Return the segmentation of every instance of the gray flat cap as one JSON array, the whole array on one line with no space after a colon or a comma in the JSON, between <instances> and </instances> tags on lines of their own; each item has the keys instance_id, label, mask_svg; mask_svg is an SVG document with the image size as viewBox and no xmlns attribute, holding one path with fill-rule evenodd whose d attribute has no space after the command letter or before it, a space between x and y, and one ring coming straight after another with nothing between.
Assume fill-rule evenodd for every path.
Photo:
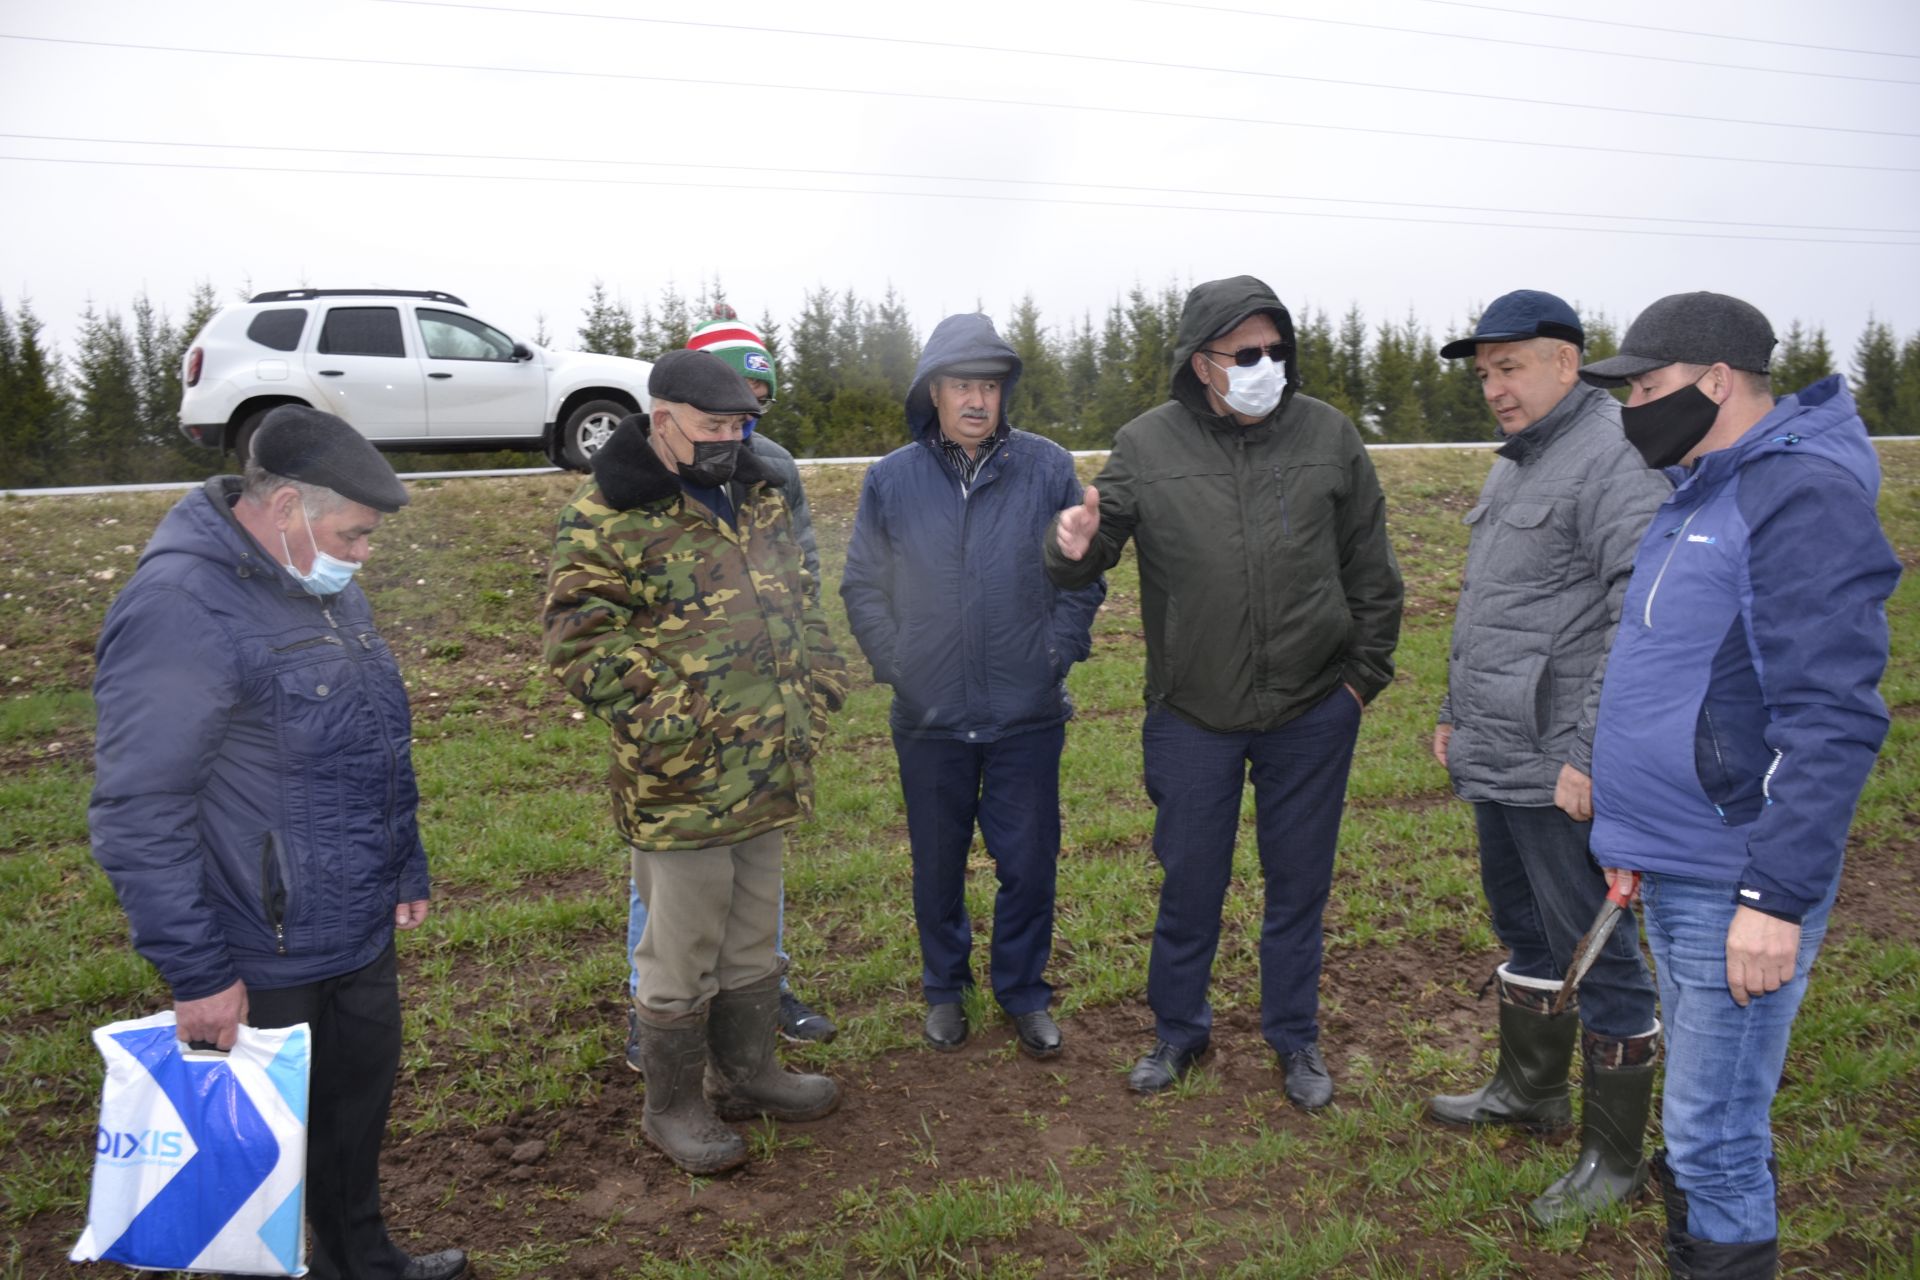
<instances>
[{"instance_id":1,"label":"gray flat cap","mask_svg":"<svg viewBox=\"0 0 1920 1280\"><path fill-rule=\"evenodd\" d=\"M256 432L251 447L254 458L269 473L328 489L350 500L388 514L408 504L410 496L384 456L354 428L338 416L302 405L282 405L270 411Z\"/></svg>"},{"instance_id":2,"label":"gray flat cap","mask_svg":"<svg viewBox=\"0 0 1920 1280\"><path fill-rule=\"evenodd\" d=\"M1617 355L1583 366L1579 376L1592 385L1616 388L1635 376L1675 363L1699 365L1726 364L1732 368L1757 373L1767 373L1776 338L1766 317L1750 303L1725 295L1703 291L1665 296L1647 307L1629 326Z\"/></svg>"},{"instance_id":3,"label":"gray flat cap","mask_svg":"<svg viewBox=\"0 0 1920 1280\"><path fill-rule=\"evenodd\" d=\"M689 405L703 412L716 415L742 414L753 415L763 412L763 407L744 377L718 356L704 350L678 349L662 355L654 365L648 381L648 392L654 399Z\"/></svg>"}]
</instances>

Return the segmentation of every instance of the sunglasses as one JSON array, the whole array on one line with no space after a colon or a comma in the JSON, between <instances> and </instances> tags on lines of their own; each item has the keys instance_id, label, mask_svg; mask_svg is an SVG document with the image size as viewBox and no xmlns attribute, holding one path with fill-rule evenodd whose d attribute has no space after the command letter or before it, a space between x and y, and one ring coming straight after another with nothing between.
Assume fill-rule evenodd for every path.
<instances>
[{"instance_id":1,"label":"sunglasses","mask_svg":"<svg viewBox=\"0 0 1920 1280\"><path fill-rule=\"evenodd\" d=\"M1226 356L1230 356L1236 366L1245 368L1256 366L1264 355L1277 363L1282 363L1290 350L1287 344L1279 342L1263 347L1257 346L1241 348L1229 353L1212 349L1201 349L1205 354Z\"/></svg>"}]
</instances>

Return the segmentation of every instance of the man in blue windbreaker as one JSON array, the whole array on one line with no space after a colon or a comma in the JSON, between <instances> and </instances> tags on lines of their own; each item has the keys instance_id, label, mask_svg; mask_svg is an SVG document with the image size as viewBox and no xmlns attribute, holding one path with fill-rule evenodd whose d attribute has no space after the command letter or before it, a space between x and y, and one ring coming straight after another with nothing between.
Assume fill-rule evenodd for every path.
<instances>
[{"instance_id":1,"label":"man in blue windbreaker","mask_svg":"<svg viewBox=\"0 0 1920 1280\"><path fill-rule=\"evenodd\" d=\"M1633 321L1618 355L1583 367L1587 382L1631 388L1622 427L1650 465L1666 468L1677 489L1655 515L1637 556L1602 694L1595 741L1592 852L1614 881L1637 871L1669 1045L1662 1119L1668 1150L1654 1159L1666 1202L1668 1263L1676 1277L1774 1277L1778 1266L1775 1170L1769 1121L1793 1023L1835 899L1850 818L1890 721L1876 688L1889 656L1885 605L1901 570L1875 515L1880 466L1842 378L1834 375L1775 402L1766 376L1775 337L1764 315L1742 300L1700 291L1661 298Z\"/></svg>"},{"instance_id":2,"label":"man in blue windbreaker","mask_svg":"<svg viewBox=\"0 0 1920 1280\"><path fill-rule=\"evenodd\" d=\"M388 463L356 429L334 415L293 404L273 410L259 430L245 476L213 477L168 512L107 616L97 649L96 779L89 814L92 848L129 918L134 945L171 987L180 1040L231 1049L240 1023L262 1028L308 1023L313 1041L305 1213L313 1236L309 1274L319 1280L450 1280L468 1269L460 1249L411 1257L390 1239L382 1219L378 1180L380 1148L403 1043L394 936L428 917L428 865L418 830L408 700L398 668L353 577L369 557L374 529L410 498Z\"/></svg>"},{"instance_id":3,"label":"man in blue windbreaker","mask_svg":"<svg viewBox=\"0 0 1920 1280\"><path fill-rule=\"evenodd\" d=\"M970 1031L961 999L971 987L971 926L964 899L966 859L977 823L998 878L991 950L991 988L1029 1056L1051 1058L1062 1047L1044 971L1050 957L1060 825L1058 783L1066 721L1072 713L1064 676L1090 649L1090 624L1105 594L1104 579L1070 591L1054 587L1043 570L1039 542L1057 510L1082 501L1070 454L1043 437L1010 428L1006 412L1022 362L984 314L960 314L943 319L928 338L905 402L913 441L872 466L865 478L841 588L852 630L879 681L894 688L891 721L908 821L915 913L922 953L926 1040L938 1050L958 1049Z\"/></svg>"}]
</instances>

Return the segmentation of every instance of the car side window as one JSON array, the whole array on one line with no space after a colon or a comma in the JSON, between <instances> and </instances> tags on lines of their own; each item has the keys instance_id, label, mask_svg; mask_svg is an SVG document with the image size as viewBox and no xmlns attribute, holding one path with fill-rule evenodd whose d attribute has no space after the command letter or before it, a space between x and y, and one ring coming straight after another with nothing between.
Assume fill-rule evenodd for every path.
<instances>
[{"instance_id":1,"label":"car side window","mask_svg":"<svg viewBox=\"0 0 1920 1280\"><path fill-rule=\"evenodd\" d=\"M306 308L263 310L252 319L246 335L252 341L273 350L289 352L297 349L307 315Z\"/></svg>"},{"instance_id":2,"label":"car side window","mask_svg":"<svg viewBox=\"0 0 1920 1280\"><path fill-rule=\"evenodd\" d=\"M339 307L328 311L316 350L322 354L392 357L404 357L405 353L398 309L391 307Z\"/></svg>"},{"instance_id":3,"label":"car side window","mask_svg":"<svg viewBox=\"0 0 1920 1280\"><path fill-rule=\"evenodd\" d=\"M467 315L420 307L416 312L426 354L429 358L510 362L514 360L513 341L504 333Z\"/></svg>"}]
</instances>

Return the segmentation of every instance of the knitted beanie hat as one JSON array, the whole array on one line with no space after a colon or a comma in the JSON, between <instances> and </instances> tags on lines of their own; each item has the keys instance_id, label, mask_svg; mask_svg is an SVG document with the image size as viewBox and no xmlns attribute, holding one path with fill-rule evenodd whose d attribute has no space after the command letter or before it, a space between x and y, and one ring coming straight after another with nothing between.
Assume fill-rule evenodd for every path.
<instances>
[{"instance_id":1,"label":"knitted beanie hat","mask_svg":"<svg viewBox=\"0 0 1920 1280\"><path fill-rule=\"evenodd\" d=\"M775 366L760 334L751 327L739 321L732 307L722 303L716 310L716 318L693 332L687 344L688 349L706 351L721 358L744 377L766 383L772 396L777 396L778 388Z\"/></svg>"}]
</instances>

